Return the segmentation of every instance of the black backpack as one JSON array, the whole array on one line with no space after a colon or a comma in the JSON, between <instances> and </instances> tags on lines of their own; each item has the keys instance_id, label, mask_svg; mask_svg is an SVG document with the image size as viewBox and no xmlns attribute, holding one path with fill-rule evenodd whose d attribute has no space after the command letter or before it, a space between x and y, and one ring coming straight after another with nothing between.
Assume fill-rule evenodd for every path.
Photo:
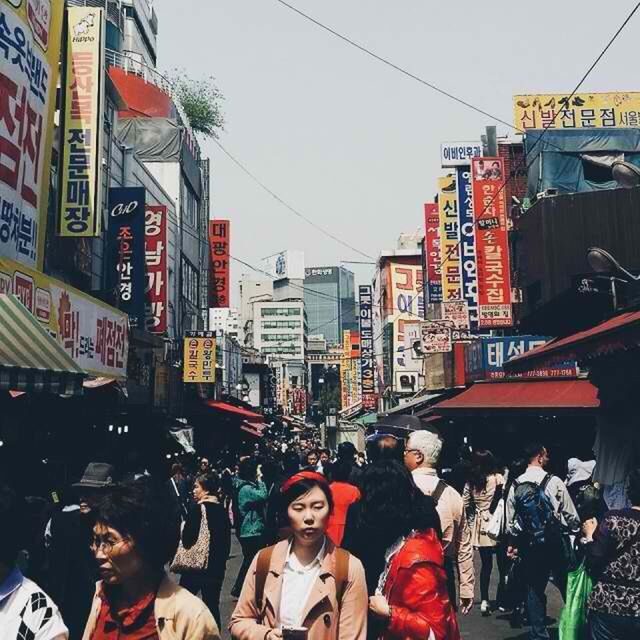
<instances>
[{"instance_id":1,"label":"black backpack","mask_svg":"<svg viewBox=\"0 0 640 640\"><path fill-rule=\"evenodd\" d=\"M560 523L554 512L553 506L545 491L552 476L547 473L540 484L532 481L514 482L514 500L515 520L520 530L520 537L527 547L535 547L543 545L553 539L557 539Z\"/></svg>"}]
</instances>

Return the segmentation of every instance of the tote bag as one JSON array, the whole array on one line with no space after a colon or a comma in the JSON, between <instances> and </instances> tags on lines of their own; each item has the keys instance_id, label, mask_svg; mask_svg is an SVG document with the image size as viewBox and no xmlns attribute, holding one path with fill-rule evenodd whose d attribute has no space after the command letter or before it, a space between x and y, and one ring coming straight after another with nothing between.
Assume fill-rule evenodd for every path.
<instances>
[{"instance_id":1,"label":"tote bag","mask_svg":"<svg viewBox=\"0 0 640 640\"><path fill-rule=\"evenodd\" d=\"M181 534L179 545L171 566L172 573L181 573L199 571L203 571L207 569L211 539L205 506L201 504L201 520L200 527L197 539L193 546L186 548L183 544Z\"/></svg>"}]
</instances>

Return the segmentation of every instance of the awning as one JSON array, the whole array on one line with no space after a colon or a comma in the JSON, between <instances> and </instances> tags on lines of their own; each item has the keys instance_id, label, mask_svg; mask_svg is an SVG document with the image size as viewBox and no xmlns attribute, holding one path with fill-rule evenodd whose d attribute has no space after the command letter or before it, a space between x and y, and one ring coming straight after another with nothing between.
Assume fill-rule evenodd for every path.
<instances>
[{"instance_id":1,"label":"awning","mask_svg":"<svg viewBox=\"0 0 640 640\"><path fill-rule=\"evenodd\" d=\"M211 408L241 417L249 421L255 422L257 420L263 420L265 416L234 405L220 401L211 400L207 400L205 404Z\"/></svg>"},{"instance_id":2,"label":"awning","mask_svg":"<svg viewBox=\"0 0 640 640\"><path fill-rule=\"evenodd\" d=\"M262 437L264 432L268 425L264 424L258 424L246 422L243 422L240 428L245 432L246 432L253 436L258 437Z\"/></svg>"},{"instance_id":3,"label":"awning","mask_svg":"<svg viewBox=\"0 0 640 640\"><path fill-rule=\"evenodd\" d=\"M13 295L0 294L0 389L34 392L47 392L68 395L80 395L83 391L82 382L87 375L64 350L40 325L36 319L22 303Z\"/></svg>"},{"instance_id":4,"label":"awning","mask_svg":"<svg viewBox=\"0 0 640 640\"><path fill-rule=\"evenodd\" d=\"M537 413L549 411L556 412L595 410L600 406L596 387L585 379L573 379L569 380L543 380L479 382L460 394L433 406L433 413L447 415L454 413L478 415L484 412L491 413L506 411L533 412Z\"/></svg>"},{"instance_id":5,"label":"awning","mask_svg":"<svg viewBox=\"0 0 640 640\"><path fill-rule=\"evenodd\" d=\"M443 395L441 393L435 394L424 393L423 394L387 411L381 415L385 416L399 414L412 414L418 410L423 408L423 406Z\"/></svg>"}]
</instances>

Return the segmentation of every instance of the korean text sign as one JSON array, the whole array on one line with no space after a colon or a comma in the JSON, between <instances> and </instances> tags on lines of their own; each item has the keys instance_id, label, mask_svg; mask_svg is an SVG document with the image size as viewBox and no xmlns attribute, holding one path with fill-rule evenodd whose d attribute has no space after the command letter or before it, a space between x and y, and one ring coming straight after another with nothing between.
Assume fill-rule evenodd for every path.
<instances>
[{"instance_id":1,"label":"korean text sign","mask_svg":"<svg viewBox=\"0 0 640 640\"><path fill-rule=\"evenodd\" d=\"M145 264L146 268L145 305L145 326L147 331L154 333L165 333L168 328L167 324L168 290L168 237L167 233L168 221L167 207L163 205L145 205Z\"/></svg>"},{"instance_id":2,"label":"korean text sign","mask_svg":"<svg viewBox=\"0 0 640 640\"><path fill-rule=\"evenodd\" d=\"M467 303L470 325L469 329L478 329L478 295L477 272L475 238L475 224L470 166L457 168L458 207L459 213L461 271L463 301Z\"/></svg>"},{"instance_id":3,"label":"korean text sign","mask_svg":"<svg viewBox=\"0 0 640 640\"><path fill-rule=\"evenodd\" d=\"M187 336L184 339L184 349L183 360L184 362L183 381L187 383L215 383L216 354L216 347L215 332L187 332Z\"/></svg>"},{"instance_id":4,"label":"korean text sign","mask_svg":"<svg viewBox=\"0 0 640 640\"><path fill-rule=\"evenodd\" d=\"M480 328L505 327L512 325L511 285L508 237L503 162L501 158L477 158L472 161L473 189L473 201L475 220L475 232L478 290L478 323Z\"/></svg>"},{"instance_id":5,"label":"korean text sign","mask_svg":"<svg viewBox=\"0 0 640 640\"><path fill-rule=\"evenodd\" d=\"M459 166L469 166L472 158L481 156L483 152L481 141L466 141L464 142L447 142L441 143L441 165L443 168Z\"/></svg>"},{"instance_id":6,"label":"korean text sign","mask_svg":"<svg viewBox=\"0 0 640 640\"><path fill-rule=\"evenodd\" d=\"M45 237L49 192L51 159L54 130L53 126L63 21L64 2L47 0L0 1L0 256L15 260L26 266L41 270L43 266Z\"/></svg>"},{"instance_id":7,"label":"korean text sign","mask_svg":"<svg viewBox=\"0 0 640 640\"><path fill-rule=\"evenodd\" d=\"M438 203L425 203L424 207L425 213L425 262L427 270L427 285L426 290L429 303L442 302L441 252L440 247L440 218Z\"/></svg>"},{"instance_id":8,"label":"korean text sign","mask_svg":"<svg viewBox=\"0 0 640 640\"><path fill-rule=\"evenodd\" d=\"M209 222L210 263L209 286L209 308L228 308L230 303L230 220L214 219Z\"/></svg>"},{"instance_id":9,"label":"korean text sign","mask_svg":"<svg viewBox=\"0 0 640 640\"><path fill-rule=\"evenodd\" d=\"M368 394L375 394L374 358L373 335L373 311L372 307L373 301L372 287L369 285L361 285L359 288L359 317L360 339L360 352L361 382L363 399Z\"/></svg>"},{"instance_id":10,"label":"korean text sign","mask_svg":"<svg viewBox=\"0 0 640 640\"><path fill-rule=\"evenodd\" d=\"M444 353L452 351L452 347L451 329L442 322L437 323L429 321L420 323L421 339L421 346L423 353L429 354L438 353Z\"/></svg>"},{"instance_id":11,"label":"korean text sign","mask_svg":"<svg viewBox=\"0 0 640 640\"><path fill-rule=\"evenodd\" d=\"M106 283L107 287L114 291L115 306L129 315L132 327L142 329L144 325L145 311L145 275L144 271L145 261L144 251L145 233L145 189L140 186L109 189L109 197L107 238Z\"/></svg>"},{"instance_id":12,"label":"korean text sign","mask_svg":"<svg viewBox=\"0 0 640 640\"><path fill-rule=\"evenodd\" d=\"M459 249L460 233L458 217L458 208L456 186L456 180L454 176L438 178L441 264L442 298L444 302L462 299L460 268L460 258Z\"/></svg>"},{"instance_id":13,"label":"korean text sign","mask_svg":"<svg viewBox=\"0 0 640 640\"><path fill-rule=\"evenodd\" d=\"M101 230L101 192L102 126L104 91L104 34L105 26L103 9L84 7L68 7L67 54L64 76L64 121L62 129L61 198L58 226L59 235L65 237L99 237Z\"/></svg>"}]
</instances>

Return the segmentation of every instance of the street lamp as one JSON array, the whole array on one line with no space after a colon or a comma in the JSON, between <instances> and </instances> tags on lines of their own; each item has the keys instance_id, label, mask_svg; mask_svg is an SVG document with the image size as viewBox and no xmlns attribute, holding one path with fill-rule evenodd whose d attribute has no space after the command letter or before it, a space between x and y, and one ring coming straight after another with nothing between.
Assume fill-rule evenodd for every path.
<instances>
[{"instance_id":1,"label":"street lamp","mask_svg":"<svg viewBox=\"0 0 640 640\"><path fill-rule=\"evenodd\" d=\"M635 276L622 266L610 253L603 249L596 247L592 247L587 250L587 262L593 271L609 278L611 286L611 293L613 301L614 312L618 310L618 303L616 281L628 283L630 281L636 282L640 280L640 276ZM624 278L616 277L616 273L624 276Z\"/></svg>"},{"instance_id":2,"label":"street lamp","mask_svg":"<svg viewBox=\"0 0 640 640\"><path fill-rule=\"evenodd\" d=\"M613 179L622 187L628 189L634 188L640 186L640 168L633 164L625 161L618 160L611 163Z\"/></svg>"}]
</instances>

